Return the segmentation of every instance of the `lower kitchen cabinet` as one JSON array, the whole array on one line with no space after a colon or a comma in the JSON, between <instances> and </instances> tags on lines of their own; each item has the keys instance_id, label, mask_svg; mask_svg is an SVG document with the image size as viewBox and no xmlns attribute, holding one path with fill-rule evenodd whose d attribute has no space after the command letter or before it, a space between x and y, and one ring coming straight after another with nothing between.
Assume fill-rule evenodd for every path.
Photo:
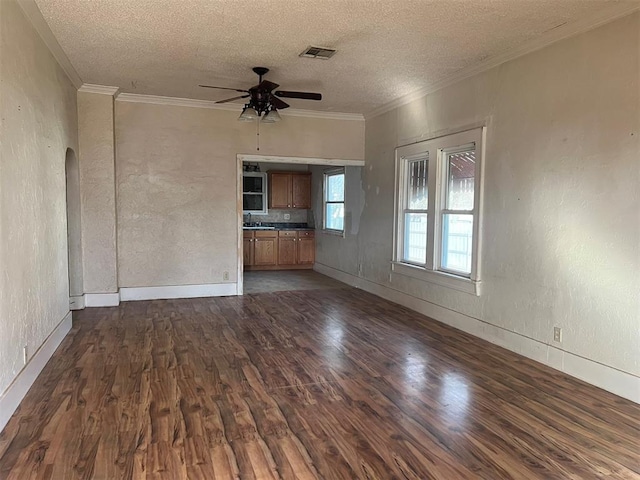
<instances>
[{"instance_id":1,"label":"lower kitchen cabinet","mask_svg":"<svg viewBox=\"0 0 640 480\"><path fill-rule=\"evenodd\" d=\"M280 231L278 241L278 266L289 266L297 264L297 232L293 231Z\"/></svg>"},{"instance_id":2,"label":"lower kitchen cabinet","mask_svg":"<svg viewBox=\"0 0 640 480\"><path fill-rule=\"evenodd\" d=\"M274 231L264 231L243 231L243 261L245 267L273 266L277 266L277 256L278 232Z\"/></svg>"},{"instance_id":3,"label":"lower kitchen cabinet","mask_svg":"<svg viewBox=\"0 0 640 480\"><path fill-rule=\"evenodd\" d=\"M298 231L297 252L297 264L304 265L313 265L315 261L315 232L311 231Z\"/></svg>"},{"instance_id":4,"label":"lower kitchen cabinet","mask_svg":"<svg viewBox=\"0 0 640 480\"><path fill-rule=\"evenodd\" d=\"M253 249L254 232L250 231L243 231L243 261L244 267L249 267L254 265L254 247Z\"/></svg>"},{"instance_id":5,"label":"lower kitchen cabinet","mask_svg":"<svg viewBox=\"0 0 640 480\"><path fill-rule=\"evenodd\" d=\"M271 270L304 269L312 268L315 260L315 232L307 230L290 230L248 231L244 230L243 235L243 258L245 270Z\"/></svg>"}]
</instances>

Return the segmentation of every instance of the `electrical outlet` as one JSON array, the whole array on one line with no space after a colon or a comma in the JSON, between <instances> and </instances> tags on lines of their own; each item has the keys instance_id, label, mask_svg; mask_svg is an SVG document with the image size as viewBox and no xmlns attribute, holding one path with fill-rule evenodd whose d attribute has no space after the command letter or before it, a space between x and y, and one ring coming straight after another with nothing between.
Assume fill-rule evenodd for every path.
<instances>
[{"instance_id":1,"label":"electrical outlet","mask_svg":"<svg viewBox=\"0 0 640 480\"><path fill-rule=\"evenodd\" d=\"M359 263L358 266L358 276L362 277L363 271L362 263Z\"/></svg>"},{"instance_id":2,"label":"electrical outlet","mask_svg":"<svg viewBox=\"0 0 640 480\"><path fill-rule=\"evenodd\" d=\"M229 279L229 273L228 271L224 271L223 274L223 279L224 281L228 281Z\"/></svg>"},{"instance_id":3,"label":"electrical outlet","mask_svg":"<svg viewBox=\"0 0 640 480\"><path fill-rule=\"evenodd\" d=\"M23 348L23 361L24 365L26 365L28 360L28 353L26 344Z\"/></svg>"},{"instance_id":4,"label":"electrical outlet","mask_svg":"<svg viewBox=\"0 0 640 480\"><path fill-rule=\"evenodd\" d=\"M554 327L553 336L554 341L560 343L562 340L562 331L561 327Z\"/></svg>"},{"instance_id":5,"label":"electrical outlet","mask_svg":"<svg viewBox=\"0 0 640 480\"><path fill-rule=\"evenodd\" d=\"M291 215L289 213L285 213L284 216L284 220L289 220L291 219Z\"/></svg>"}]
</instances>

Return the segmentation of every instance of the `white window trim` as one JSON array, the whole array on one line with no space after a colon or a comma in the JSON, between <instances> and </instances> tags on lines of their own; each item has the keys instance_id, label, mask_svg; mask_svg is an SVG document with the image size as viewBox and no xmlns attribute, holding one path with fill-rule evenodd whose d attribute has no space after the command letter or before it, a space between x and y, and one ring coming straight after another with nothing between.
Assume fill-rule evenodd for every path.
<instances>
[{"instance_id":1,"label":"white window trim","mask_svg":"<svg viewBox=\"0 0 640 480\"><path fill-rule=\"evenodd\" d=\"M346 214L346 176L345 167L340 168L336 168L323 171L323 201L322 201L323 233L333 235L344 237L344 217L343 220L343 230L327 228L326 223L326 207L327 203L342 203ZM327 202L327 176L339 175L337 174L341 174L345 176L345 188L343 192L343 202Z\"/></svg>"},{"instance_id":2,"label":"white window trim","mask_svg":"<svg viewBox=\"0 0 640 480\"><path fill-rule=\"evenodd\" d=\"M394 217L393 257L391 268L393 273L436 284L478 296L480 292L481 278L481 261L483 182L486 130L486 126L396 148L396 171ZM454 272L445 270L439 267L441 235L440 220L443 210L444 191L443 184L442 157L447 151L475 143L476 159L474 178L473 241L471 273L467 276L459 275ZM429 181L428 196L429 213L427 219L427 258L424 266L402 261L403 223L406 178L405 159L428 152L429 157L428 168L428 177Z\"/></svg>"}]
</instances>

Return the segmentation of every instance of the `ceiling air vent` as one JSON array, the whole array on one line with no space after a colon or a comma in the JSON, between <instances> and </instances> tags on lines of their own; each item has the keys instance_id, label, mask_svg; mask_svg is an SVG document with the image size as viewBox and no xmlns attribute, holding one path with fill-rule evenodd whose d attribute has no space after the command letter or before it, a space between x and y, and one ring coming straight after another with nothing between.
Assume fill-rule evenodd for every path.
<instances>
[{"instance_id":1,"label":"ceiling air vent","mask_svg":"<svg viewBox=\"0 0 640 480\"><path fill-rule=\"evenodd\" d=\"M298 56L303 57L321 59L328 59L332 57L336 52L336 50L324 47L309 46Z\"/></svg>"}]
</instances>

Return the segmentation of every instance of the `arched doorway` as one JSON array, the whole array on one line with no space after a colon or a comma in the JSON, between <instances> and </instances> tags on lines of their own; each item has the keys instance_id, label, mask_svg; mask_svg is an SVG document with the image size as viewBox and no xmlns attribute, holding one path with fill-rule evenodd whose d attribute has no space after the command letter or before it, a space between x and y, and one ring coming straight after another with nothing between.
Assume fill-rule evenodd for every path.
<instances>
[{"instance_id":1,"label":"arched doorway","mask_svg":"<svg viewBox=\"0 0 640 480\"><path fill-rule=\"evenodd\" d=\"M79 167L77 157L73 149L68 148L66 152L65 166L66 186L67 222L68 248L68 265L69 285L70 305L72 309L82 308L78 299L73 298L83 296L83 276L82 261L81 228L80 187Z\"/></svg>"}]
</instances>

